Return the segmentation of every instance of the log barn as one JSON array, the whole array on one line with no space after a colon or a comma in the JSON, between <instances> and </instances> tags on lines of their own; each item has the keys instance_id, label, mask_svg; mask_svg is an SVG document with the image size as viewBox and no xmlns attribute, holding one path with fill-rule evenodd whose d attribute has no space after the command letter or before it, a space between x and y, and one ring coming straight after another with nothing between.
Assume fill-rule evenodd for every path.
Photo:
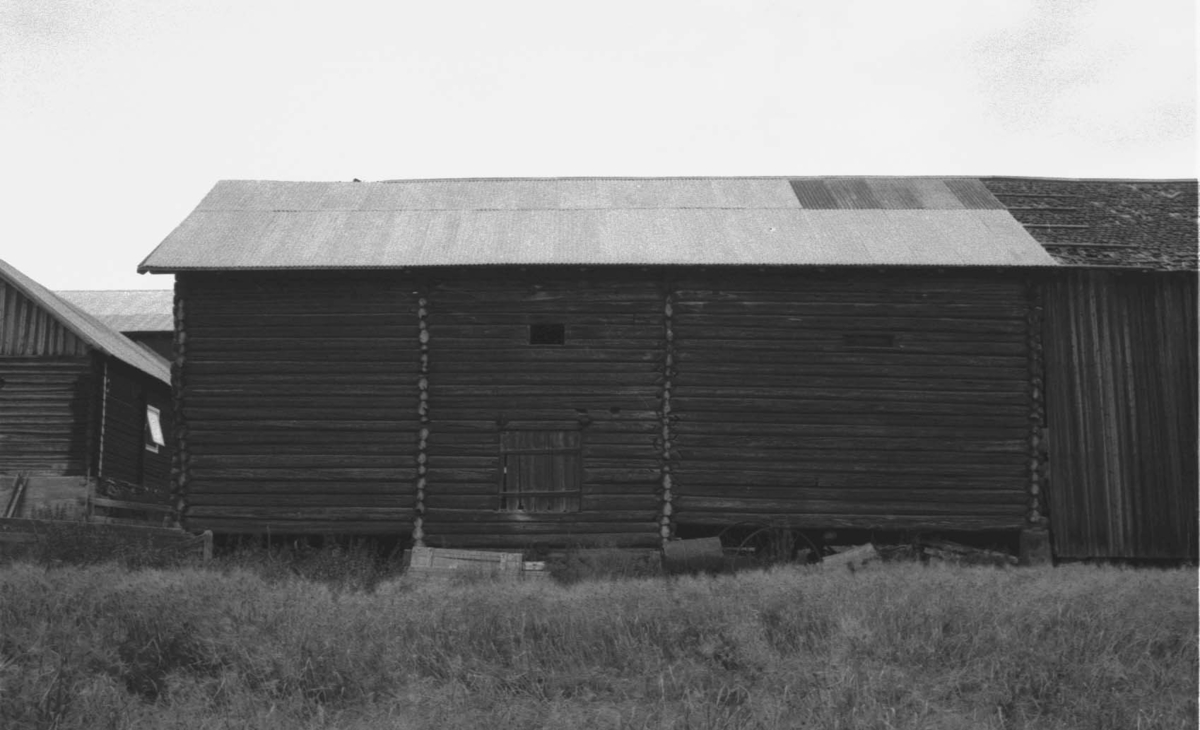
<instances>
[{"instance_id":1,"label":"log barn","mask_svg":"<svg viewBox=\"0 0 1200 730\"><path fill-rule=\"evenodd\" d=\"M114 480L146 491L169 492L172 445L170 374L169 363L56 295L0 259L0 508L12 503L15 515L26 516L38 506L59 506L70 511L87 496L96 479ZM11 501L18 474L26 481L19 501Z\"/></svg>"},{"instance_id":2,"label":"log barn","mask_svg":"<svg viewBox=\"0 0 1200 730\"><path fill-rule=\"evenodd\" d=\"M1037 533L1080 506L1073 491L1097 488L1083 481L1052 495L1054 481L1087 480L1086 472L1054 472L1055 448L1075 448L1053 438L1055 373L1080 345L1046 346L1047 310L1077 268L1035 238L988 181L972 178L431 179L362 183L222 181L138 268L141 272L175 274L174 489L185 527L231 533L392 535L430 546L512 548L577 544L654 546L682 532L750 523L804 529ZM1182 463L1160 471L1164 490L1195 519L1195 472ZM1194 338L1194 314L1165 322L1161 338Z\"/></svg>"}]
</instances>

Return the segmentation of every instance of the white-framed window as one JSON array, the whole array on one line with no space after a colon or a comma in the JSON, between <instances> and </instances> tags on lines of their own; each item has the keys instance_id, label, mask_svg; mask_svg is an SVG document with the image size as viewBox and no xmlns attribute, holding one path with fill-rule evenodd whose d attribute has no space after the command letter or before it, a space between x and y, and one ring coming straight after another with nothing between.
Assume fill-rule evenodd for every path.
<instances>
[{"instance_id":1,"label":"white-framed window","mask_svg":"<svg viewBox=\"0 0 1200 730\"><path fill-rule=\"evenodd\" d=\"M144 442L146 450L157 453L161 447L166 445L161 424L159 409L153 406L147 405L146 410L144 436Z\"/></svg>"}]
</instances>

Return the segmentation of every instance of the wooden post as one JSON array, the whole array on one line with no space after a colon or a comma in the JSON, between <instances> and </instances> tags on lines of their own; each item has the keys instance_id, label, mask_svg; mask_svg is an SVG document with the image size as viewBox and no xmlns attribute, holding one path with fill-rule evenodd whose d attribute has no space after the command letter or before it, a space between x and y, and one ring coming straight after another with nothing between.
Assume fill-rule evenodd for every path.
<instances>
[{"instance_id":1,"label":"wooden post","mask_svg":"<svg viewBox=\"0 0 1200 730\"><path fill-rule=\"evenodd\" d=\"M415 547L425 547L423 523L425 490L427 485L427 444L430 428L428 396L429 350L429 333L427 323L427 298L421 295L418 300L418 337L420 353L418 384L418 402L419 429L417 455L414 514L412 538Z\"/></svg>"},{"instance_id":2,"label":"wooden post","mask_svg":"<svg viewBox=\"0 0 1200 730\"><path fill-rule=\"evenodd\" d=\"M174 448L171 457L171 502L174 508L174 525L181 525L186 505L186 491L190 476L190 460L187 442L188 433L184 408L186 382L185 371L187 347L187 336L185 324L186 288L183 281L177 276L174 290L174 312L173 361L171 367L172 414Z\"/></svg>"},{"instance_id":3,"label":"wooden post","mask_svg":"<svg viewBox=\"0 0 1200 730\"><path fill-rule=\"evenodd\" d=\"M1030 396L1029 429L1029 494L1027 521L1031 527L1045 527L1048 522L1044 514L1044 497L1047 449L1044 442L1046 419L1044 380L1043 334L1044 310L1041 281L1033 277L1028 283L1028 319L1027 323L1028 369Z\"/></svg>"},{"instance_id":4,"label":"wooden post","mask_svg":"<svg viewBox=\"0 0 1200 730\"><path fill-rule=\"evenodd\" d=\"M663 383L661 393L661 408L660 412L662 448L660 474L662 492L660 516L660 537L664 548L672 536L673 486L671 469L672 429L672 407L671 400L676 363L673 321L674 300L673 283L669 277L666 280L664 299L664 338Z\"/></svg>"}]
</instances>

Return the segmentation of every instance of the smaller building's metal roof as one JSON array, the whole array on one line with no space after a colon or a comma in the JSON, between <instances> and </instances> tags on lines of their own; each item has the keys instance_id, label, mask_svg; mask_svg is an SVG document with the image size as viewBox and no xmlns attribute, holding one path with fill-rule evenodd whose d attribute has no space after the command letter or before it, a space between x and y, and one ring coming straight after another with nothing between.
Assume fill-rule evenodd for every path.
<instances>
[{"instance_id":1,"label":"smaller building's metal roof","mask_svg":"<svg viewBox=\"0 0 1200 730\"><path fill-rule=\"evenodd\" d=\"M153 289L149 290L71 290L54 292L61 298L92 315L111 328L123 332L171 332L174 328L173 308L174 304L174 291L169 289Z\"/></svg>"},{"instance_id":2,"label":"smaller building's metal roof","mask_svg":"<svg viewBox=\"0 0 1200 730\"><path fill-rule=\"evenodd\" d=\"M52 315L92 347L168 384L171 382L169 362L138 345L118 331L106 325L90 314L58 296L4 261L0 259L0 275L33 301Z\"/></svg>"},{"instance_id":3,"label":"smaller building's metal roof","mask_svg":"<svg viewBox=\"0 0 1200 730\"><path fill-rule=\"evenodd\" d=\"M975 178L558 178L399 181L383 183L220 181L193 212L140 266L138 271L377 268L488 265L781 265L1052 266L1056 263Z\"/></svg>"}]
</instances>

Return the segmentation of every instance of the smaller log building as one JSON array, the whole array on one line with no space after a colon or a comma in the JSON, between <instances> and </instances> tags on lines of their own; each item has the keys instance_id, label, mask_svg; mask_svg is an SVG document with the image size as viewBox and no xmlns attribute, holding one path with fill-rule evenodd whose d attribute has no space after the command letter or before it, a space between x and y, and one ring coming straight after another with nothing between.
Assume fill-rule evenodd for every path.
<instances>
[{"instance_id":1,"label":"smaller log building","mask_svg":"<svg viewBox=\"0 0 1200 730\"><path fill-rule=\"evenodd\" d=\"M67 502L87 493L89 479L106 478L158 493L168 490L173 443L169 363L37 283L0 259L0 502L7 503L18 474L28 477L23 514L40 501L39 495L60 495Z\"/></svg>"}]
</instances>

